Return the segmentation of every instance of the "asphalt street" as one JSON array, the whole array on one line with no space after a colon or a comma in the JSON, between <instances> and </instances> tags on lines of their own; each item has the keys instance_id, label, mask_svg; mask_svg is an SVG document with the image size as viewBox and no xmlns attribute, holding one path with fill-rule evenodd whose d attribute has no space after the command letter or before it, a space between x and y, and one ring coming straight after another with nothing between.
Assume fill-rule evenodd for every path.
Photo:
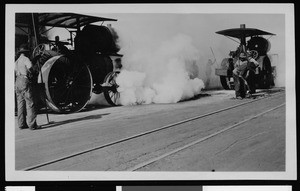
<instances>
[{"instance_id":1,"label":"asphalt street","mask_svg":"<svg viewBox=\"0 0 300 191\"><path fill-rule=\"evenodd\" d=\"M233 99L234 91L219 90L211 91L206 91L192 99L173 104L158 104L110 107L105 106L89 107L80 112L71 114L49 114L50 123L48 125L45 113L39 113L37 121L43 128L39 130L21 130L15 127L15 160L16 170L23 170L41 164L46 164L34 170L57 170L62 171L66 170L87 171L126 171L139 164L158 158L159 160L155 161L150 164L137 169L137 171L285 171L285 129L285 106L279 108L261 115L261 113L285 103L285 96L284 89L277 88L270 91L262 91L257 94L256 99L249 99L239 100ZM149 131L195 117L196 116L203 116L198 119L187 121L162 130L139 136L135 136ZM206 137L210 137L181 151L171 153L176 149ZM244 123L223 132L223 130L246 119ZM240 104L249 103L215 113L214 112ZM167 153L171 154L164 157L159 157ZM135 138L124 140L129 137ZM50 165L49 161L54 161ZM210 113L214 114L204 116Z\"/></svg>"}]
</instances>

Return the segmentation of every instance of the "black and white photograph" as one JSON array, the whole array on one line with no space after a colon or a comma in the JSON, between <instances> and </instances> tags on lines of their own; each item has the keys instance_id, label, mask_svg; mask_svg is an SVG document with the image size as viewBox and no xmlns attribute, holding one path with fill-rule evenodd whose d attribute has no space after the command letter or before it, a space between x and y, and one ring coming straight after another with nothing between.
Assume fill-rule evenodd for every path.
<instances>
[{"instance_id":1,"label":"black and white photograph","mask_svg":"<svg viewBox=\"0 0 300 191\"><path fill-rule=\"evenodd\" d=\"M297 171L296 158L296 121L294 4L193 4L14 4L6 5L5 40L5 138L6 180L24 181L75 180L214 180L248 179L295 180Z\"/></svg>"}]
</instances>

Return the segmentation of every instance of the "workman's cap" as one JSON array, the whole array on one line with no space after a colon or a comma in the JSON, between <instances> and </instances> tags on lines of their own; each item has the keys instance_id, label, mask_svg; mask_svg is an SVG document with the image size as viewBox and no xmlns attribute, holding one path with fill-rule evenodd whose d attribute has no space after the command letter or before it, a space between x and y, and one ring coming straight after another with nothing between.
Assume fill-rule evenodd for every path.
<instances>
[{"instance_id":1,"label":"workman's cap","mask_svg":"<svg viewBox=\"0 0 300 191\"><path fill-rule=\"evenodd\" d=\"M246 58L246 54L244 53L240 53L239 57L242 58Z\"/></svg>"},{"instance_id":2,"label":"workman's cap","mask_svg":"<svg viewBox=\"0 0 300 191\"><path fill-rule=\"evenodd\" d=\"M20 47L18 52L21 53L25 52L29 52L29 49L28 49L26 44L22 44Z\"/></svg>"},{"instance_id":3,"label":"workman's cap","mask_svg":"<svg viewBox=\"0 0 300 191\"><path fill-rule=\"evenodd\" d=\"M123 57L123 55L121 54L115 53L111 53L113 54L109 54L112 56Z\"/></svg>"},{"instance_id":4,"label":"workman's cap","mask_svg":"<svg viewBox=\"0 0 300 191\"><path fill-rule=\"evenodd\" d=\"M29 50L25 48L20 48L18 52L21 53L25 52L29 52Z\"/></svg>"}]
</instances>

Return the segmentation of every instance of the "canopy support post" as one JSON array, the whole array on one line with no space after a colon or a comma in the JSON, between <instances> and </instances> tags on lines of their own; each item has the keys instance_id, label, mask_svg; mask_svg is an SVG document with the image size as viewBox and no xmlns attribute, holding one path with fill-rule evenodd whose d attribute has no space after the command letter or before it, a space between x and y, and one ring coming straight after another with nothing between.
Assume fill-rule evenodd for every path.
<instances>
[{"instance_id":1,"label":"canopy support post","mask_svg":"<svg viewBox=\"0 0 300 191\"><path fill-rule=\"evenodd\" d=\"M35 38L36 46L38 45L38 41L36 32L36 28L34 15L32 12L32 21L33 27ZM40 64L41 63L37 62L40 74L41 74L41 83L44 84L43 79L41 68ZM49 120L48 111L47 113L48 108L46 103L45 101L46 112L47 124L49 124Z\"/></svg>"}]
</instances>

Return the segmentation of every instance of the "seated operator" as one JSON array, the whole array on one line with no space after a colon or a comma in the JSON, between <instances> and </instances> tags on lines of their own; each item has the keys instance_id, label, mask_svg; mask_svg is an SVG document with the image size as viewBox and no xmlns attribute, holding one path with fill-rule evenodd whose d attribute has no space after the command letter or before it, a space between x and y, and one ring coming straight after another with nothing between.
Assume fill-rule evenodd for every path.
<instances>
[{"instance_id":1,"label":"seated operator","mask_svg":"<svg viewBox=\"0 0 300 191\"><path fill-rule=\"evenodd\" d=\"M69 53L69 49L64 45L68 43L65 43L60 41L59 36L55 36L55 44L57 49L57 53L58 51L60 54L64 54L65 55Z\"/></svg>"},{"instance_id":2,"label":"seated operator","mask_svg":"<svg viewBox=\"0 0 300 191\"><path fill-rule=\"evenodd\" d=\"M64 43L59 41L59 36L56 36L55 39L55 46L50 50L45 50L45 47L43 47L41 51L33 58L33 63L37 63L37 62L41 65L42 65L49 59L55 56L60 55L67 55L69 54L69 50L64 44Z\"/></svg>"}]
</instances>

